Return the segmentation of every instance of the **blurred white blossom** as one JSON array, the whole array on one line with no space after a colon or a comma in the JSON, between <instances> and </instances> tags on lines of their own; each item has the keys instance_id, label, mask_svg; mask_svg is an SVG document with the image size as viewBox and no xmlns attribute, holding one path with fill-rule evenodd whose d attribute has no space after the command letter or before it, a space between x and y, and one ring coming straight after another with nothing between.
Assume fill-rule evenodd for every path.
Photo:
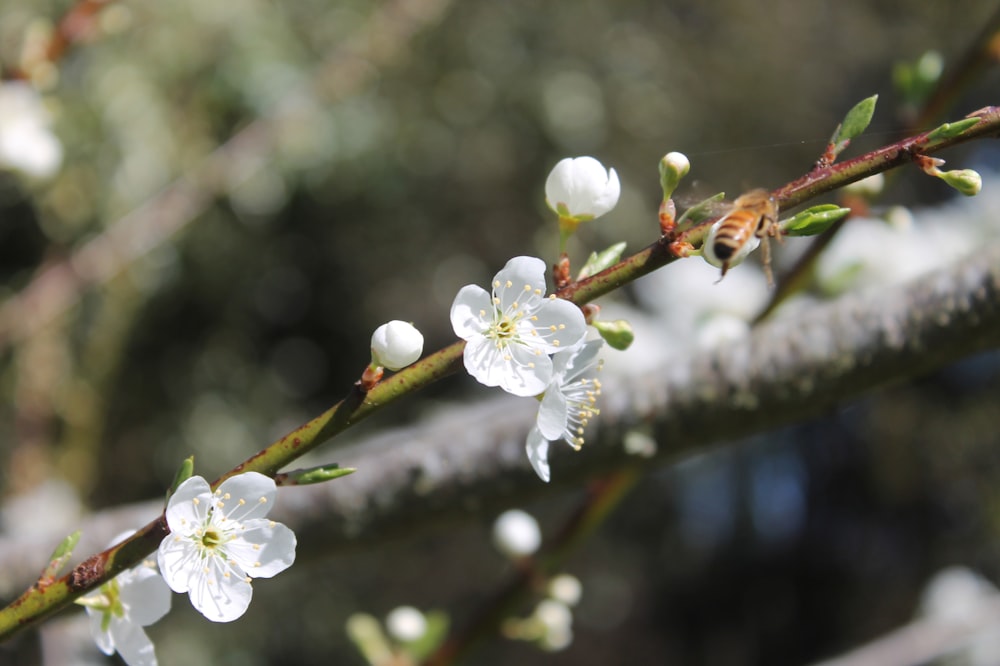
<instances>
[{"instance_id":1,"label":"blurred white blossom","mask_svg":"<svg viewBox=\"0 0 1000 666\"><path fill-rule=\"evenodd\" d=\"M51 118L37 91L26 83L18 81L0 82L0 168L8 168L32 177L42 179L52 176L60 167L63 157L62 145L50 129Z\"/></svg>"},{"instance_id":2,"label":"blurred white blossom","mask_svg":"<svg viewBox=\"0 0 1000 666\"><path fill-rule=\"evenodd\" d=\"M541 544L541 532L538 523L530 514L518 509L511 509L500 515L495 522L493 528L493 539L496 546L501 552L510 557L522 557L533 554Z\"/></svg>"},{"instance_id":3,"label":"blurred white blossom","mask_svg":"<svg viewBox=\"0 0 1000 666\"><path fill-rule=\"evenodd\" d=\"M138 566L123 572L97 589L77 599L76 603L84 606L89 617L91 634L99 649L106 655L112 655L116 651L129 666L156 666L157 662L153 644L142 628L158 621L171 609L171 590L150 562L144 562ZM112 546L128 536L130 532L118 536L112 542Z\"/></svg>"},{"instance_id":4,"label":"blurred white blossom","mask_svg":"<svg viewBox=\"0 0 1000 666\"><path fill-rule=\"evenodd\" d=\"M386 617L386 628L389 634L398 641L407 642L415 641L423 637L427 629L427 620L422 612L411 606L401 606L392 610Z\"/></svg>"},{"instance_id":5,"label":"blurred white blossom","mask_svg":"<svg viewBox=\"0 0 1000 666\"><path fill-rule=\"evenodd\" d=\"M569 607L575 606L580 600L582 596L582 585L579 579L572 575L568 574L561 574L552 578L549 583L548 590L550 598L560 602Z\"/></svg>"}]
</instances>

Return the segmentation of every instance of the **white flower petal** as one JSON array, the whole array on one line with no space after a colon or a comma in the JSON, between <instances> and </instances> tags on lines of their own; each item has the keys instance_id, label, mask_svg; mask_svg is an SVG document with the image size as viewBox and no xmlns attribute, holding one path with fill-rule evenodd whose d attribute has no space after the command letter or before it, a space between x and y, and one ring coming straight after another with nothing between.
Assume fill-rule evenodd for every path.
<instances>
[{"instance_id":1,"label":"white flower petal","mask_svg":"<svg viewBox=\"0 0 1000 666\"><path fill-rule=\"evenodd\" d=\"M169 612L171 604L171 590L161 576L151 568L145 566L141 566L127 573L132 573L131 580L120 585L120 598L129 620L139 626L147 626L156 622Z\"/></svg>"},{"instance_id":2,"label":"white flower petal","mask_svg":"<svg viewBox=\"0 0 1000 666\"><path fill-rule=\"evenodd\" d=\"M531 323L538 336L523 336L532 340L533 344L546 353L552 353L573 348L581 342L586 334L586 321L579 307L566 300L557 298L546 300L534 314L534 318Z\"/></svg>"},{"instance_id":3,"label":"white flower petal","mask_svg":"<svg viewBox=\"0 0 1000 666\"><path fill-rule=\"evenodd\" d=\"M210 504L211 490L209 484L202 476L192 476L183 482L170 497L166 511L166 517L168 525L172 533L184 533L200 525L206 515Z\"/></svg>"},{"instance_id":4,"label":"white flower petal","mask_svg":"<svg viewBox=\"0 0 1000 666\"><path fill-rule=\"evenodd\" d=\"M510 259L504 267L496 274L493 284L493 291L499 302L498 307L505 312L516 302L523 307L529 302L537 300L546 293L545 274L545 262L535 257L521 256Z\"/></svg>"},{"instance_id":5,"label":"white flower petal","mask_svg":"<svg viewBox=\"0 0 1000 666\"><path fill-rule=\"evenodd\" d=\"M139 625L113 618L111 622L110 630L116 649L124 661L130 666L157 666L157 661L153 645L144 630Z\"/></svg>"},{"instance_id":6,"label":"white flower petal","mask_svg":"<svg viewBox=\"0 0 1000 666\"><path fill-rule=\"evenodd\" d=\"M526 450L529 461L536 473L543 481L550 482L550 467L547 459L549 447L549 442L541 433L537 428L532 428L527 438L526 446Z\"/></svg>"},{"instance_id":7,"label":"white flower petal","mask_svg":"<svg viewBox=\"0 0 1000 666\"><path fill-rule=\"evenodd\" d=\"M499 386L503 379L503 374L508 370L502 363L503 351L497 348L495 342L483 337L468 340L463 357L465 367L468 373L481 383L490 387Z\"/></svg>"},{"instance_id":8,"label":"white flower petal","mask_svg":"<svg viewBox=\"0 0 1000 666\"><path fill-rule=\"evenodd\" d=\"M179 593L188 592L194 582L201 577L201 565L195 548L190 541L178 534L172 533L164 538L159 547L157 554L158 566L164 580L173 591Z\"/></svg>"},{"instance_id":9,"label":"white flower petal","mask_svg":"<svg viewBox=\"0 0 1000 666\"><path fill-rule=\"evenodd\" d=\"M537 428L544 437L549 440L555 440L561 437L566 429L568 416L568 405L565 397L558 387L550 385L540 404L536 424Z\"/></svg>"},{"instance_id":10,"label":"white flower petal","mask_svg":"<svg viewBox=\"0 0 1000 666\"><path fill-rule=\"evenodd\" d=\"M510 345L507 349L507 353L500 366L493 369L499 369L499 386L511 394L524 397L536 396L544 391L549 383L551 376L551 360L547 355L537 353L536 349L520 345Z\"/></svg>"},{"instance_id":11,"label":"white flower petal","mask_svg":"<svg viewBox=\"0 0 1000 666\"><path fill-rule=\"evenodd\" d=\"M482 336L489 326L493 316L494 308L489 294L479 286L473 285L467 285L460 290L453 303L450 315L452 325L457 337L467 340Z\"/></svg>"},{"instance_id":12,"label":"white flower petal","mask_svg":"<svg viewBox=\"0 0 1000 666\"><path fill-rule=\"evenodd\" d=\"M575 381L582 375L593 368L597 361L597 356L605 344L601 338L585 342L579 350L561 352L553 356L554 377L557 373L561 378L562 383L569 383Z\"/></svg>"},{"instance_id":13,"label":"white flower petal","mask_svg":"<svg viewBox=\"0 0 1000 666\"><path fill-rule=\"evenodd\" d=\"M103 622L104 612L87 607L86 611L88 615L91 633L93 639L98 648L106 655L112 655L115 651L115 643L109 628L107 631L103 627Z\"/></svg>"},{"instance_id":14,"label":"white flower petal","mask_svg":"<svg viewBox=\"0 0 1000 666\"><path fill-rule=\"evenodd\" d=\"M294 562L297 541L293 531L284 525L265 520L247 522L240 539L230 544L229 554L239 563L249 576L256 578L270 578L291 566Z\"/></svg>"},{"instance_id":15,"label":"white flower petal","mask_svg":"<svg viewBox=\"0 0 1000 666\"><path fill-rule=\"evenodd\" d=\"M224 567L217 557L207 559L205 566L208 571L199 576L192 576L189 597L193 606L208 619L215 622L229 622L241 617L247 609L252 597L252 587L243 572L236 565L229 568Z\"/></svg>"},{"instance_id":16,"label":"white flower petal","mask_svg":"<svg viewBox=\"0 0 1000 666\"><path fill-rule=\"evenodd\" d=\"M272 507L276 493L276 484L272 478L256 472L246 472L228 478L220 485L215 494L216 502L224 502L223 511L227 521L241 522L250 519L262 518L267 515Z\"/></svg>"}]
</instances>

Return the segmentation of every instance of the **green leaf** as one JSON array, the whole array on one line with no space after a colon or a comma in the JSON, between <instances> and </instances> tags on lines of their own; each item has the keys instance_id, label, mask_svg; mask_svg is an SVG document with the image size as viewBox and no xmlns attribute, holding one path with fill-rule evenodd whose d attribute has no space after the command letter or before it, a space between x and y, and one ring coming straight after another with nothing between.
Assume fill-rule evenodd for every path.
<instances>
[{"instance_id":1,"label":"green leaf","mask_svg":"<svg viewBox=\"0 0 1000 666\"><path fill-rule=\"evenodd\" d=\"M310 468L299 469L275 475L276 484L280 486L309 485L328 481L355 473L356 468L340 468L338 464L334 463Z\"/></svg>"},{"instance_id":2,"label":"green leaf","mask_svg":"<svg viewBox=\"0 0 1000 666\"><path fill-rule=\"evenodd\" d=\"M50 557L49 562L42 574L40 580L49 580L55 578L71 557L74 550L81 536L81 531L77 531L67 536L54 550Z\"/></svg>"},{"instance_id":3,"label":"green leaf","mask_svg":"<svg viewBox=\"0 0 1000 666\"><path fill-rule=\"evenodd\" d=\"M600 253L592 252L590 256L578 275L578 279L581 280L602 271L618 262L626 246L626 242L620 242L612 245Z\"/></svg>"},{"instance_id":4,"label":"green leaf","mask_svg":"<svg viewBox=\"0 0 1000 666\"><path fill-rule=\"evenodd\" d=\"M951 138L960 135L966 130L974 126L980 122L981 118L973 117L950 123L945 123L930 132L927 136L927 141L936 141Z\"/></svg>"},{"instance_id":5,"label":"green leaf","mask_svg":"<svg viewBox=\"0 0 1000 666\"><path fill-rule=\"evenodd\" d=\"M832 144L845 147L848 142L863 133L868 126L873 116L878 96L874 95L859 102L847 113L831 139Z\"/></svg>"},{"instance_id":6,"label":"green leaf","mask_svg":"<svg viewBox=\"0 0 1000 666\"><path fill-rule=\"evenodd\" d=\"M849 215L851 211L849 208L843 208L833 204L821 204L800 212L781 224L786 234L790 236L810 236L820 234L830 227L833 223Z\"/></svg>"},{"instance_id":7,"label":"green leaf","mask_svg":"<svg viewBox=\"0 0 1000 666\"><path fill-rule=\"evenodd\" d=\"M620 319L611 322L603 321L597 321L592 324L604 340L613 348L620 351L628 348L634 341L634 331L627 320Z\"/></svg>"},{"instance_id":8,"label":"green leaf","mask_svg":"<svg viewBox=\"0 0 1000 666\"><path fill-rule=\"evenodd\" d=\"M170 497L182 483L192 476L194 467L194 456L192 455L183 461L176 473L173 481L166 494L166 500L169 500Z\"/></svg>"}]
</instances>

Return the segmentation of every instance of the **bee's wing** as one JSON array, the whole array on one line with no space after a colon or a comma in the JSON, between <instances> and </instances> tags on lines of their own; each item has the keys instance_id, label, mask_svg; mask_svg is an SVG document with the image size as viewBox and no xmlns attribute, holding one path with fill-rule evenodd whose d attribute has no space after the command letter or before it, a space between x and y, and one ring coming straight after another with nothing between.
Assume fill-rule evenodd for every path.
<instances>
[{"instance_id":1,"label":"bee's wing","mask_svg":"<svg viewBox=\"0 0 1000 666\"><path fill-rule=\"evenodd\" d=\"M719 193L707 198L686 205L686 197L675 198L680 205L684 210L678 221L687 221L691 223L696 223L703 220L715 217L721 217L732 211L733 205L731 201L725 200L724 193Z\"/></svg>"}]
</instances>

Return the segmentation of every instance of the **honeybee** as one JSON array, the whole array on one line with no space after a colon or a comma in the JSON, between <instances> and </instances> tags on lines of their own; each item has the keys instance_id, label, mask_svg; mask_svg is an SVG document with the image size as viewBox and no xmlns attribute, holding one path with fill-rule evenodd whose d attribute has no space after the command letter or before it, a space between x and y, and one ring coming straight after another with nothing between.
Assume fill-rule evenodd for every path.
<instances>
[{"instance_id":1,"label":"honeybee","mask_svg":"<svg viewBox=\"0 0 1000 666\"><path fill-rule=\"evenodd\" d=\"M742 260L743 256L754 248L746 246L756 237L762 245L762 262L769 286L773 284L773 278L770 266L769 238L781 239L778 223L778 205L774 197L766 189L754 189L740 196L734 201L730 210L713 224L704 242L703 251L711 263L721 267L721 281L730 266Z\"/></svg>"}]
</instances>

